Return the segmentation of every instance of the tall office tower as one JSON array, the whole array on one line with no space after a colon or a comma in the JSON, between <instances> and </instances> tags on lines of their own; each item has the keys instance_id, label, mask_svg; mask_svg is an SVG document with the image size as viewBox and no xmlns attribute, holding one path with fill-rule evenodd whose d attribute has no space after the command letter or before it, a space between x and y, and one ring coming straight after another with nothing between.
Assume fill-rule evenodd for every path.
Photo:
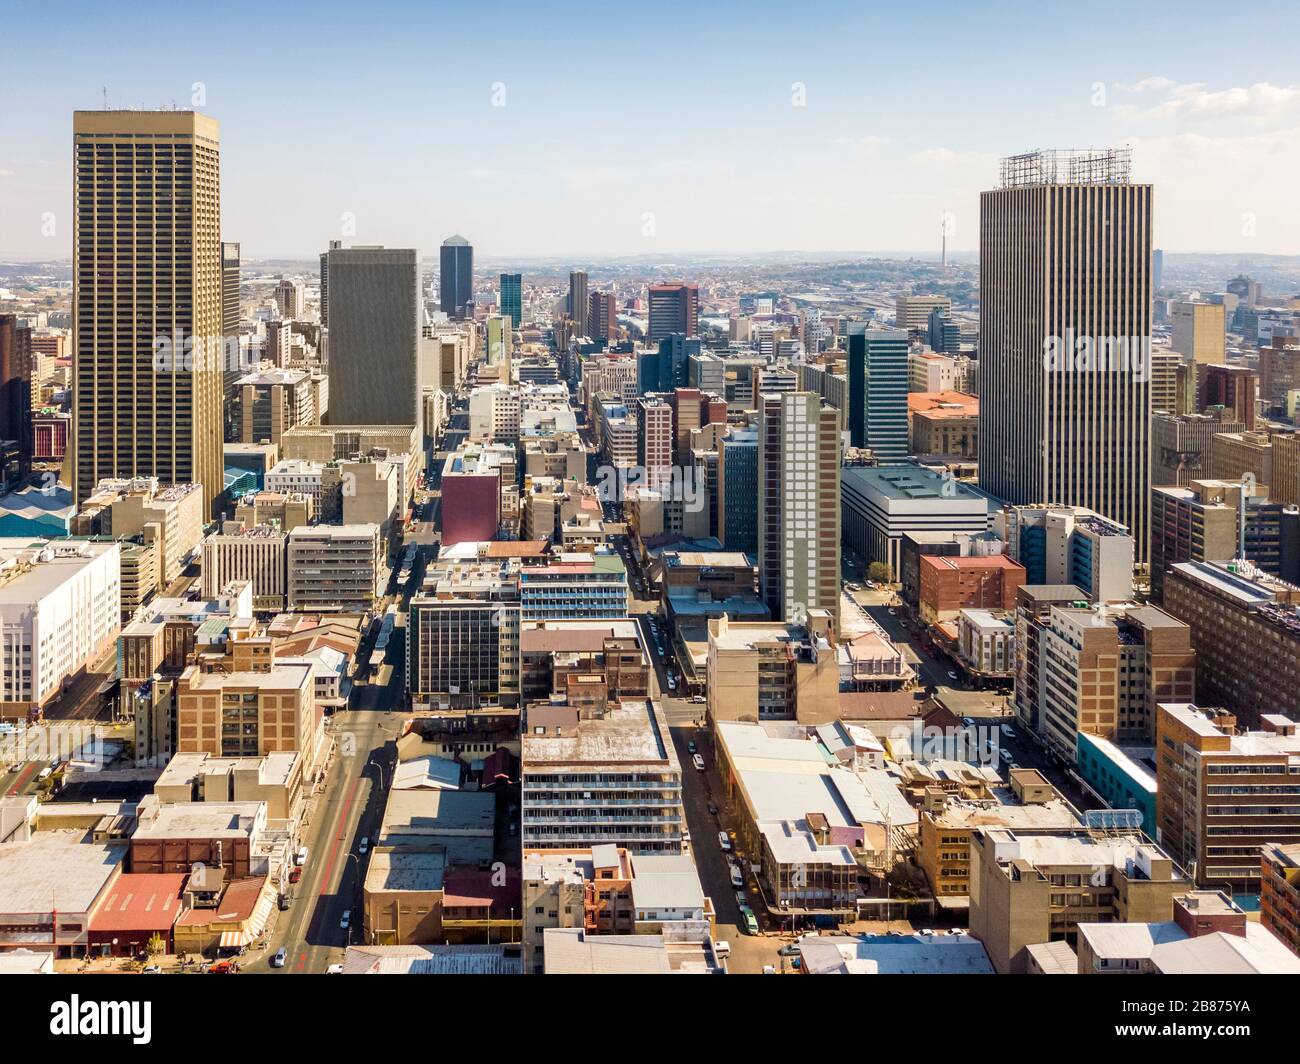
<instances>
[{"instance_id":1,"label":"tall office tower","mask_svg":"<svg viewBox=\"0 0 1300 1064\"><path fill-rule=\"evenodd\" d=\"M240 244L236 242L222 242L221 247L221 271L222 335L228 337L237 335L240 315Z\"/></svg>"},{"instance_id":2,"label":"tall office tower","mask_svg":"<svg viewBox=\"0 0 1300 1064\"><path fill-rule=\"evenodd\" d=\"M305 287L301 281L281 277L274 291L274 298L281 317L287 320L297 319L305 313Z\"/></svg>"},{"instance_id":3,"label":"tall office tower","mask_svg":"<svg viewBox=\"0 0 1300 1064\"><path fill-rule=\"evenodd\" d=\"M579 270L570 272L569 291L566 304L569 316L574 322L575 335L579 337L590 337L590 328L588 294L588 274L584 271Z\"/></svg>"},{"instance_id":4,"label":"tall office tower","mask_svg":"<svg viewBox=\"0 0 1300 1064\"><path fill-rule=\"evenodd\" d=\"M19 325L16 315L4 314L0 316L0 445L10 441L16 445L14 469L0 468L0 488L7 488L13 482L30 474L33 441L31 411L32 346L30 328ZM0 462L3 462L3 448L0 447Z\"/></svg>"},{"instance_id":5,"label":"tall office tower","mask_svg":"<svg viewBox=\"0 0 1300 1064\"><path fill-rule=\"evenodd\" d=\"M421 292L418 253L413 249L387 249L380 247L354 247L329 251L330 304L329 423L341 425L421 425L421 385L418 354L421 334Z\"/></svg>"},{"instance_id":6,"label":"tall office tower","mask_svg":"<svg viewBox=\"0 0 1300 1064\"><path fill-rule=\"evenodd\" d=\"M1007 502L1083 505L1128 527L1145 562L1149 532L1151 248L1152 186L1130 182L1128 149L1095 152L1038 152L1003 160L1001 188L981 194L980 303L980 487Z\"/></svg>"},{"instance_id":7,"label":"tall office tower","mask_svg":"<svg viewBox=\"0 0 1300 1064\"><path fill-rule=\"evenodd\" d=\"M522 274L512 274L502 273L499 278L500 286L500 311L501 315L510 319L513 328L518 328L522 322Z\"/></svg>"},{"instance_id":8,"label":"tall office tower","mask_svg":"<svg viewBox=\"0 0 1300 1064\"><path fill-rule=\"evenodd\" d=\"M1152 256L1152 287L1153 295L1161 289L1163 278L1163 259L1164 253L1162 249L1154 249Z\"/></svg>"},{"instance_id":9,"label":"tall office tower","mask_svg":"<svg viewBox=\"0 0 1300 1064\"><path fill-rule=\"evenodd\" d=\"M325 327L329 326L328 313L328 251L320 254L320 317L321 325ZM329 244L329 251L342 249L342 240L331 240Z\"/></svg>"},{"instance_id":10,"label":"tall office tower","mask_svg":"<svg viewBox=\"0 0 1300 1064\"><path fill-rule=\"evenodd\" d=\"M887 330L865 330L848 336L849 427L851 444L856 447L870 448L878 462L905 461L908 454L908 414L909 350L908 331L901 329Z\"/></svg>"},{"instance_id":11,"label":"tall office tower","mask_svg":"<svg viewBox=\"0 0 1300 1064\"><path fill-rule=\"evenodd\" d=\"M649 285L648 335L647 340L652 344L671 334L682 334L689 337L698 336L698 285L683 283L665 283Z\"/></svg>"},{"instance_id":12,"label":"tall office tower","mask_svg":"<svg viewBox=\"0 0 1300 1064\"><path fill-rule=\"evenodd\" d=\"M612 341L618 334L617 315L617 298L614 292L591 292L588 301L588 327L591 339L595 340Z\"/></svg>"},{"instance_id":13,"label":"tall office tower","mask_svg":"<svg viewBox=\"0 0 1300 1064\"><path fill-rule=\"evenodd\" d=\"M638 463L644 472L645 484L652 491L671 482L674 458L673 435L673 408L661 399L641 397L637 399L636 410L638 438Z\"/></svg>"},{"instance_id":14,"label":"tall office tower","mask_svg":"<svg viewBox=\"0 0 1300 1064\"><path fill-rule=\"evenodd\" d=\"M691 339L679 334L672 334L661 339L657 351L644 352L638 356L638 391L642 394L655 391L670 391L688 384L689 359L701 353L701 342L697 339Z\"/></svg>"},{"instance_id":15,"label":"tall office tower","mask_svg":"<svg viewBox=\"0 0 1300 1064\"><path fill-rule=\"evenodd\" d=\"M74 116L74 384L75 496L84 501L102 478L157 476L163 484L202 483L207 515L223 488L222 441L222 256L220 236L220 154L218 121L195 111L75 111Z\"/></svg>"},{"instance_id":16,"label":"tall office tower","mask_svg":"<svg viewBox=\"0 0 1300 1064\"><path fill-rule=\"evenodd\" d=\"M839 627L840 523L840 437L838 412L809 391L777 394L764 393L759 396L758 447L758 518L757 537L760 592L775 619L802 624L812 609L826 609Z\"/></svg>"},{"instance_id":17,"label":"tall office tower","mask_svg":"<svg viewBox=\"0 0 1300 1064\"><path fill-rule=\"evenodd\" d=\"M930 315L936 309L948 314L951 310L951 298L944 295L919 295L901 295L896 297L896 328L903 330L928 331Z\"/></svg>"},{"instance_id":18,"label":"tall office tower","mask_svg":"<svg viewBox=\"0 0 1300 1064\"><path fill-rule=\"evenodd\" d=\"M721 442L718 473L719 523L718 537L727 551L742 551L753 557L757 552L757 515L758 509L757 432L751 429L731 428Z\"/></svg>"},{"instance_id":19,"label":"tall office tower","mask_svg":"<svg viewBox=\"0 0 1300 1064\"><path fill-rule=\"evenodd\" d=\"M1171 317L1172 321L1171 348L1181 354L1186 360L1201 364L1223 364L1225 360L1225 346L1226 330L1224 305L1205 302L1178 302L1173 305Z\"/></svg>"},{"instance_id":20,"label":"tall office tower","mask_svg":"<svg viewBox=\"0 0 1300 1064\"><path fill-rule=\"evenodd\" d=\"M444 241L440 250L440 309L455 321L467 317L467 308L473 301L473 248L463 236L453 235Z\"/></svg>"}]
</instances>

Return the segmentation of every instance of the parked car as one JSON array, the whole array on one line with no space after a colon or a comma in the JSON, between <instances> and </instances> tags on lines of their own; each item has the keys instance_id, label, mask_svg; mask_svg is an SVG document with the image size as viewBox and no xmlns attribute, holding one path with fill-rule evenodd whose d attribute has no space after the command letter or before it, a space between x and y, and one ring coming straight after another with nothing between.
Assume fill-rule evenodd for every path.
<instances>
[{"instance_id":1,"label":"parked car","mask_svg":"<svg viewBox=\"0 0 1300 1064\"><path fill-rule=\"evenodd\" d=\"M1004 761L1010 763L1014 757L1009 750L1004 748L999 751L1000 758Z\"/></svg>"},{"instance_id":2,"label":"parked car","mask_svg":"<svg viewBox=\"0 0 1300 1064\"><path fill-rule=\"evenodd\" d=\"M698 771L703 772L705 771L705 764L703 758L699 753L695 753L692 758L692 762L694 766Z\"/></svg>"},{"instance_id":3,"label":"parked car","mask_svg":"<svg viewBox=\"0 0 1300 1064\"><path fill-rule=\"evenodd\" d=\"M732 852L732 846L731 841L725 831L720 831L718 834L719 845L724 852Z\"/></svg>"},{"instance_id":4,"label":"parked car","mask_svg":"<svg viewBox=\"0 0 1300 1064\"><path fill-rule=\"evenodd\" d=\"M1005 737L1014 740L1016 737L1016 733L1014 729L1007 724L1002 724L999 729Z\"/></svg>"},{"instance_id":5,"label":"parked car","mask_svg":"<svg viewBox=\"0 0 1300 1064\"><path fill-rule=\"evenodd\" d=\"M716 816L719 812L719 808L714 800L709 800L707 804L707 809L710 815Z\"/></svg>"},{"instance_id":6,"label":"parked car","mask_svg":"<svg viewBox=\"0 0 1300 1064\"><path fill-rule=\"evenodd\" d=\"M762 974L766 975L770 975L777 974L775 967L771 965L764 965L762 969Z\"/></svg>"},{"instance_id":7,"label":"parked car","mask_svg":"<svg viewBox=\"0 0 1300 1064\"><path fill-rule=\"evenodd\" d=\"M343 965L340 963L336 963L328 966L326 970L326 974L343 974Z\"/></svg>"},{"instance_id":8,"label":"parked car","mask_svg":"<svg viewBox=\"0 0 1300 1064\"><path fill-rule=\"evenodd\" d=\"M350 926L351 910L344 910L340 920L340 929L344 930L348 930Z\"/></svg>"},{"instance_id":9,"label":"parked car","mask_svg":"<svg viewBox=\"0 0 1300 1064\"><path fill-rule=\"evenodd\" d=\"M959 680L958 674L954 671L949 670L947 674L949 679L955 681Z\"/></svg>"},{"instance_id":10,"label":"parked car","mask_svg":"<svg viewBox=\"0 0 1300 1064\"><path fill-rule=\"evenodd\" d=\"M800 955L800 948L798 944L792 943L781 947L778 951L778 956L785 957L791 957Z\"/></svg>"},{"instance_id":11,"label":"parked car","mask_svg":"<svg viewBox=\"0 0 1300 1064\"><path fill-rule=\"evenodd\" d=\"M743 874L739 866L734 862L729 862L729 870L731 883L734 888L743 888L744 884L744 879Z\"/></svg>"},{"instance_id":12,"label":"parked car","mask_svg":"<svg viewBox=\"0 0 1300 1064\"><path fill-rule=\"evenodd\" d=\"M274 968L284 968L287 958L287 950L283 947L274 954L270 961L270 966Z\"/></svg>"},{"instance_id":13,"label":"parked car","mask_svg":"<svg viewBox=\"0 0 1300 1064\"><path fill-rule=\"evenodd\" d=\"M728 941L716 941L714 944L714 951L717 956L724 959L730 957L730 947Z\"/></svg>"},{"instance_id":14,"label":"parked car","mask_svg":"<svg viewBox=\"0 0 1300 1064\"><path fill-rule=\"evenodd\" d=\"M688 741L687 748L689 753L694 754L697 752L697 747L695 741Z\"/></svg>"},{"instance_id":15,"label":"parked car","mask_svg":"<svg viewBox=\"0 0 1300 1064\"><path fill-rule=\"evenodd\" d=\"M360 855L365 855L368 851L369 845L369 841L368 837L362 837L359 844L358 849Z\"/></svg>"},{"instance_id":16,"label":"parked car","mask_svg":"<svg viewBox=\"0 0 1300 1064\"><path fill-rule=\"evenodd\" d=\"M306 864L309 853L307 846L301 846L295 854L294 861L295 865L300 867Z\"/></svg>"}]
</instances>

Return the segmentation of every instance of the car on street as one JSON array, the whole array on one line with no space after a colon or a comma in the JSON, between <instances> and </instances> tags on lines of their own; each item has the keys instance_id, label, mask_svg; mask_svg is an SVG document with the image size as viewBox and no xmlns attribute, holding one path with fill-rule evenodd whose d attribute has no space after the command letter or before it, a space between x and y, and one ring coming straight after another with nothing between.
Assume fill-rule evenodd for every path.
<instances>
[{"instance_id":1,"label":"car on street","mask_svg":"<svg viewBox=\"0 0 1300 1064\"><path fill-rule=\"evenodd\" d=\"M693 740L688 742L687 747L689 753L694 754L697 752L697 748L696 744Z\"/></svg>"},{"instance_id":2,"label":"car on street","mask_svg":"<svg viewBox=\"0 0 1300 1064\"><path fill-rule=\"evenodd\" d=\"M294 861L295 865L300 867L305 865L309 854L309 849L305 846L301 846L295 854Z\"/></svg>"},{"instance_id":3,"label":"car on street","mask_svg":"<svg viewBox=\"0 0 1300 1064\"><path fill-rule=\"evenodd\" d=\"M772 965L764 965L762 969L762 975L772 975L777 974L775 967Z\"/></svg>"},{"instance_id":4,"label":"car on street","mask_svg":"<svg viewBox=\"0 0 1300 1064\"><path fill-rule=\"evenodd\" d=\"M800 946L796 943L792 943L781 947L778 951L778 956L783 957L792 957L800 955Z\"/></svg>"},{"instance_id":5,"label":"car on street","mask_svg":"<svg viewBox=\"0 0 1300 1064\"><path fill-rule=\"evenodd\" d=\"M349 909L344 911L341 917L339 927L343 930L348 930L350 926L351 914L351 910Z\"/></svg>"},{"instance_id":6,"label":"car on street","mask_svg":"<svg viewBox=\"0 0 1300 1064\"><path fill-rule=\"evenodd\" d=\"M270 961L270 966L274 968L284 968L287 958L287 951L283 946L274 954Z\"/></svg>"},{"instance_id":7,"label":"car on street","mask_svg":"<svg viewBox=\"0 0 1300 1064\"><path fill-rule=\"evenodd\" d=\"M710 815L716 816L719 812L719 808L715 801L709 800L707 804L707 809Z\"/></svg>"},{"instance_id":8,"label":"car on street","mask_svg":"<svg viewBox=\"0 0 1300 1064\"><path fill-rule=\"evenodd\" d=\"M734 892L738 907L743 907L747 905L747 899L743 890L737 890Z\"/></svg>"},{"instance_id":9,"label":"car on street","mask_svg":"<svg viewBox=\"0 0 1300 1064\"><path fill-rule=\"evenodd\" d=\"M724 959L730 957L730 947L728 941L715 941L714 946L714 951L717 956Z\"/></svg>"},{"instance_id":10,"label":"car on street","mask_svg":"<svg viewBox=\"0 0 1300 1064\"><path fill-rule=\"evenodd\" d=\"M729 862L729 869L730 878L733 888L743 888L744 884L743 874L739 866L734 862Z\"/></svg>"},{"instance_id":11,"label":"car on street","mask_svg":"<svg viewBox=\"0 0 1300 1064\"><path fill-rule=\"evenodd\" d=\"M887 613L891 616L896 616L896 612L893 608L889 608Z\"/></svg>"},{"instance_id":12,"label":"car on street","mask_svg":"<svg viewBox=\"0 0 1300 1064\"><path fill-rule=\"evenodd\" d=\"M162 970L160 966L156 964L150 964L142 969L142 974L162 974Z\"/></svg>"},{"instance_id":13,"label":"car on street","mask_svg":"<svg viewBox=\"0 0 1300 1064\"><path fill-rule=\"evenodd\" d=\"M999 750L999 755L1002 760L1009 763L1013 760L1013 756L1009 750L1004 748Z\"/></svg>"},{"instance_id":14,"label":"car on street","mask_svg":"<svg viewBox=\"0 0 1300 1064\"><path fill-rule=\"evenodd\" d=\"M755 915L748 905L740 906L741 918L741 925L746 934L757 935L759 932L759 927Z\"/></svg>"},{"instance_id":15,"label":"car on street","mask_svg":"<svg viewBox=\"0 0 1300 1064\"><path fill-rule=\"evenodd\" d=\"M1006 724L1002 724L1000 727L1000 731L1006 738L1014 740L1016 737L1016 732L1012 727Z\"/></svg>"},{"instance_id":16,"label":"car on street","mask_svg":"<svg viewBox=\"0 0 1300 1064\"><path fill-rule=\"evenodd\" d=\"M725 831L720 831L718 834L719 845L724 852L731 852L732 848L731 840L730 839Z\"/></svg>"},{"instance_id":17,"label":"car on street","mask_svg":"<svg viewBox=\"0 0 1300 1064\"><path fill-rule=\"evenodd\" d=\"M369 844L369 838L363 836L360 841L358 848L359 854L364 855L368 852Z\"/></svg>"},{"instance_id":18,"label":"car on street","mask_svg":"<svg viewBox=\"0 0 1300 1064\"><path fill-rule=\"evenodd\" d=\"M336 963L328 966L326 970L326 974L343 974L343 965L340 963Z\"/></svg>"},{"instance_id":19,"label":"car on street","mask_svg":"<svg viewBox=\"0 0 1300 1064\"><path fill-rule=\"evenodd\" d=\"M705 764L702 757L698 752L692 756L692 762L694 766L698 771L703 772L705 771Z\"/></svg>"}]
</instances>

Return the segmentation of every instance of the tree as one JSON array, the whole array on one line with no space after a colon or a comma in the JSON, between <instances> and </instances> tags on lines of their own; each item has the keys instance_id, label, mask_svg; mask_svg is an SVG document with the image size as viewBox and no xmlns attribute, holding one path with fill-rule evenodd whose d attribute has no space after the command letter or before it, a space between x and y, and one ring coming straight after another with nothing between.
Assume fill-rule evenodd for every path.
<instances>
[{"instance_id":1,"label":"tree","mask_svg":"<svg viewBox=\"0 0 1300 1064\"><path fill-rule=\"evenodd\" d=\"M893 583L893 574L892 567L886 563L877 561L878 562L872 562L868 568L868 579L876 583Z\"/></svg>"},{"instance_id":2,"label":"tree","mask_svg":"<svg viewBox=\"0 0 1300 1064\"><path fill-rule=\"evenodd\" d=\"M165 941L159 932L155 932L148 940L145 948L148 955L151 959L156 958L165 952Z\"/></svg>"}]
</instances>

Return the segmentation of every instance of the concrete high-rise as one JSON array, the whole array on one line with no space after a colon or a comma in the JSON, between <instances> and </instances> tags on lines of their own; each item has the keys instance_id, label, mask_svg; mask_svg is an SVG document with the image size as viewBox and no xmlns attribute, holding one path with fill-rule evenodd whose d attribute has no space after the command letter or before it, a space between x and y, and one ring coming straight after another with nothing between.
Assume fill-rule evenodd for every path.
<instances>
[{"instance_id":1,"label":"concrete high-rise","mask_svg":"<svg viewBox=\"0 0 1300 1064\"><path fill-rule=\"evenodd\" d=\"M1128 151L1120 149L1100 152L1039 152L1003 160L1001 187L981 194L980 303L980 487L1009 502L1083 505L1128 527L1144 562L1149 528L1151 268L1152 186L1130 181Z\"/></svg>"},{"instance_id":2,"label":"concrete high-rise","mask_svg":"<svg viewBox=\"0 0 1300 1064\"><path fill-rule=\"evenodd\" d=\"M671 334L681 334L688 337L698 336L698 288L695 284L678 283L649 284L648 293L648 330L647 341L652 344Z\"/></svg>"},{"instance_id":3,"label":"concrete high-rise","mask_svg":"<svg viewBox=\"0 0 1300 1064\"><path fill-rule=\"evenodd\" d=\"M1198 364L1213 365L1224 364L1226 331L1225 308L1223 304L1190 301L1174 303L1171 314L1172 331L1170 344L1172 349L1182 355L1184 359Z\"/></svg>"},{"instance_id":4,"label":"concrete high-rise","mask_svg":"<svg viewBox=\"0 0 1300 1064\"><path fill-rule=\"evenodd\" d=\"M240 244L236 242L223 242L221 246L221 263L222 335L228 337L237 335L240 316Z\"/></svg>"},{"instance_id":5,"label":"concrete high-rise","mask_svg":"<svg viewBox=\"0 0 1300 1064\"><path fill-rule=\"evenodd\" d=\"M74 473L77 502L90 495L101 478L157 476L162 483L202 483L207 514L223 488L222 443L223 294L220 228L220 150L217 120L189 111L103 111L74 112Z\"/></svg>"},{"instance_id":6,"label":"concrete high-rise","mask_svg":"<svg viewBox=\"0 0 1300 1064\"><path fill-rule=\"evenodd\" d=\"M330 317L329 420L332 425L421 425L421 393L419 362L421 303L418 253L413 249L388 249L380 247L333 248L328 254Z\"/></svg>"},{"instance_id":7,"label":"concrete high-rise","mask_svg":"<svg viewBox=\"0 0 1300 1064\"><path fill-rule=\"evenodd\" d=\"M467 308L473 301L473 248L463 236L453 235L445 240L440 249L440 309L452 319L459 320L467 317Z\"/></svg>"},{"instance_id":8,"label":"concrete high-rise","mask_svg":"<svg viewBox=\"0 0 1300 1064\"><path fill-rule=\"evenodd\" d=\"M840 436L838 412L812 392L789 392L780 394L762 393L759 398L758 447L758 510L757 537L760 592L775 619L805 624L812 609L824 609L830 614L838 631L840 587Z\"/></svg>"},{"instance_id":9,"label":"concrete high-rise","mask_svg":"<svg viewBox=\"0 0 1300 1064\"><path fill-rule=\"evenodd\" d=\"M513 274L502 273L499 278L500 288L500 311L501 315L510 319L513 328L518 328L522 322L522 275L517 273Z\"/></svg>"},{"instance_id":10,"label":"concrete high-rise","mask_svg":"<svg viewBox=\"0 0 1300 1064\"><path fill-rule=\"evenodd\" d=\"M591 292L588 301L588 328L590 339L610 341L616 338L618 332L617 317L617 298L614 292Z\"/></svg>"},{"instance_id":11,"label":"concrete high-rise","mask_svg":"<svg viewBox=\"0 0 1300 1064\"><path fill-rule=\"evenodd\" d=\"M588 274L584 271L579 270L570 272L567 306L570 317L574 323L574 334L579 337L588 337L590 328L588 294Z\"/></svg>"}]
</instances>

